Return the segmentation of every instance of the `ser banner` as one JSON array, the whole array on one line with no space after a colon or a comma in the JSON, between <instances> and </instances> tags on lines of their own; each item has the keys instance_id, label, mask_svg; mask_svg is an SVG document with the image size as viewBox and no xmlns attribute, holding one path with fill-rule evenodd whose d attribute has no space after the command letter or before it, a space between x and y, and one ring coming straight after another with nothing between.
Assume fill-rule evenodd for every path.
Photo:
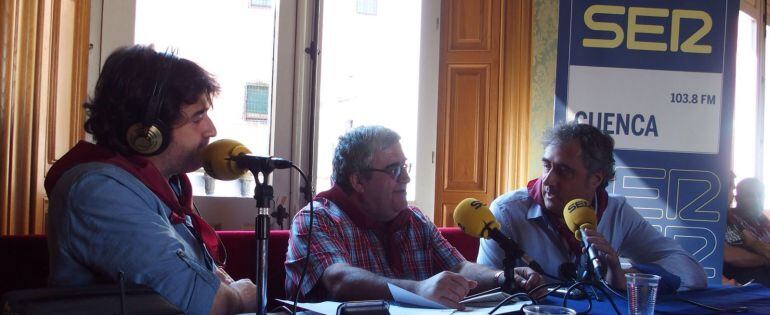
<instances>
[{"instance_id":1,"label":"ser banner","mask_svg":"<svg viewBox=\"0 0 770 315\"><path fill-rule=\"evenodd\" d=\"M596 1L560 0L555 111L554 123L572 119L592 125L611 134L616 142L616 178L607 188L610 193L624 195L640 214L665 235L675 239L703 265L711 283L721 283L722 250L730 185L732 177L730 170L732 117L734 94L735 56L739 2L735 0L618 0Z\"/></svg>"}]
</instances>

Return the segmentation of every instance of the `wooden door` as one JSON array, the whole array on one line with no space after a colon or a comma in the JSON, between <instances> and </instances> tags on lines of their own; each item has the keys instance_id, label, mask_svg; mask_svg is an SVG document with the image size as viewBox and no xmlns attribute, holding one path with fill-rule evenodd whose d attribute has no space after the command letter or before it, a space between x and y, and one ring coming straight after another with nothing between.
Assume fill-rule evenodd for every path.
<instances>
[{"instance_id":1,"label":"wooden door","mask_svg":"<svg viewBox=\"0 0 770 315\"><path fill-rule=\"evenodd\" d=\"M434 220L437 226L455 226L452 216L455 206L464 199L470 197L489 203L499 194L523 184L527 170L526 151L528 135L529 103L529 92L531 1L481 0L446 0L442 2L439 87L436 192Z\"/></svg>"}]
</instances>

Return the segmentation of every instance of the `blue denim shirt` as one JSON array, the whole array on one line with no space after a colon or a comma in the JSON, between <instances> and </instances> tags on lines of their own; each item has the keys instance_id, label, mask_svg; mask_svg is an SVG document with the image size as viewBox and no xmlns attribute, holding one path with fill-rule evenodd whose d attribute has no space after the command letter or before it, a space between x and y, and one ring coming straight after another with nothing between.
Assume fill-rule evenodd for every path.
<instances>
[{"instance_id":1,"label":"blue denim shirt","mask_svg":"<svg viewBox=\"0 0 770 315\"><path fill-rule=\"evenodd\" d=\"M680 288L685 289L705 288L707 284L705 273L702 266L674 240L666 237L653 227L630 206L622 196L610 195L607 207L596 229L605 237L621 258L628 258L634 266L642 269L661 268L671 275L677 275L681 280ZM572 253L563 243L559 234L544 215L542 208L529 197L526 189L520 189L503 195L494 200L490 207L494 215L501 225L501 232L519 244L522 249L542 266L545 272L551 275L559 276L559 268L563 263L576 261ZM481 239L477 263L499 268L503 268L504 251L492 240Z\"/></svg>"},{"instance_id":2,"label":"blue denim shirt","mask_svg":"<svg viewBox=\"0 0 770 315\"><path fill-rule=\"evenodd\" d=\"M187 314L208 314L220 283L213 271L214 266L205 249L189 229L191 225L189 216L186 224L173 224L169 221L170 209L138 179L118 166L102 163L86 163L74 167L65 173L57 183L50 196L48 227L49 261L50 266L49 285L57 287L87 285L105 283L116 283L119 271L123 272L127 282L149 286Z\"/></svg>"}]
</instances>

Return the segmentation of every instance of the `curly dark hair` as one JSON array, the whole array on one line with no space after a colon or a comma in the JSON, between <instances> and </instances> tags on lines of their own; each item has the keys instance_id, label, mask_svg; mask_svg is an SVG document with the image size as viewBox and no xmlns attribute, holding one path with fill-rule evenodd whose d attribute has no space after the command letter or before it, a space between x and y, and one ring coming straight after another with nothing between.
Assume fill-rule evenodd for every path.
<instances>
[{"instance_id":1,"label":"curly dark hair","mask_svg":"<svg viewBox=\"0 0 770 315\"><path fill-rule=\"evenodd\" d=\"M548 130L544 135L542 142L544 146L565 144L576 139L581 148L583 164L590 174L599 171L603 172L605 176L600 186L602 188L606 188L610 180L614 180L615 174L615 160L613 155L614 145L614 139L608 134L591 125L578 123L573 121L562 123Z\"/></svg>"},{"instance_id":2,"label":"curly dark hair","mask_svg":"<svg viewBox=\"0 0 770 315\"><path fill-rule=\"evenodd\" d=\"M400 136L392 130L382 126L361 126L355 128L340 136L339 141L334 154L332 180L336 184L348 192L352 191L352 186L349 180L350 175L363 169L371 167L371 161L375 152L383 150L400 141ZM371 176L371 174L366 174L363 176Z\"/></svg>"},{"instance_id":3,"label":"curly dark hair","mask_svg":"<svg viewBox=\"0 0 770 315\"><path fill-rule=\"evenodd\" d=\"M202 94L210 100L219 92L220 88L213 76L193 62L170 54L157 52L150 46L135 45L117 49L107 59L98 78L93 97L84 104L88 117L84 125L85 131L93 135L97 144L105 146L120 154L129 155L134 153L127 144L126 133L129 127L135 123L144 121L151 100L156 90L160 91L162 100L157 119L170 128L181 120L181 106L197 103Z\"/></svg>"}]
</instances>

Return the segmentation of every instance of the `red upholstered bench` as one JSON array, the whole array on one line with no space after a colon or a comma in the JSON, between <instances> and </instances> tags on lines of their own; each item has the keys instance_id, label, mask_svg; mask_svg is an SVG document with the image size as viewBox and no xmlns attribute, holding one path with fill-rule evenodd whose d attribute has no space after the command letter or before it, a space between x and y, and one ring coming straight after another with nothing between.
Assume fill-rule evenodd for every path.
<instances>
[{"instance_id":1,"label":"red upholstered bench","mask_svg":"<svg viewBox=\"0 0 770 315\"><path fill-rule=\"evenodd\" d=\"M0 237L0 255L4 258L0 260L0 296L8 291L15 290L45 287L49 270L46 238L43 234L32 236L6 236ZM255 279L256 244L253 231L218 231L228 255L225 269L234 279L245 278ZM270 232L268 260L268 308L272 308L278 304L272 301L276 298L286 298L284 287L285 274L284 265L288 244L289 230L276 230ZM478 251L479 240L466 235L458 228L440 228L441 233L470 261L475 261Z\"/></svg>"}]
</instances>

